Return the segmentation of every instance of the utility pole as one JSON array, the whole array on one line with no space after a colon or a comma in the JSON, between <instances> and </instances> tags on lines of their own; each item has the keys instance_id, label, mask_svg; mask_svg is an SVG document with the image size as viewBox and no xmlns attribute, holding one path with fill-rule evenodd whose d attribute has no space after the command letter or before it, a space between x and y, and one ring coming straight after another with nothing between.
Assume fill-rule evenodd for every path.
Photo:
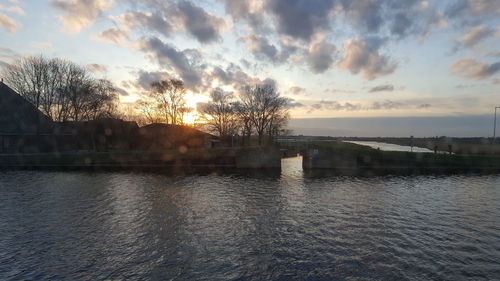
<instances>
[{"instance_id":1,"label":"utility pole","mask_svg":"<svg viewBox=\"0 0 500 281\"><path fill-rule=\"evenodd\" d=\"M493 140L493 144L495 144L496 136L496 121L497 109L499 109L500 107L495 107L494 118L494 125Z\"/></svg>"}]
</instances>

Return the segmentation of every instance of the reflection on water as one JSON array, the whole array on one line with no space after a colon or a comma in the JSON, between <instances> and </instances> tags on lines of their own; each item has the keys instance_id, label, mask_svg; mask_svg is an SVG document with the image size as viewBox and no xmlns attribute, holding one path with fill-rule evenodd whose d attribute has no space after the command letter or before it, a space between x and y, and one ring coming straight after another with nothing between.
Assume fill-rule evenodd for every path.
<instances>
[{"instance_id":1,"label":"reflection on water","mask_svg":"<svg viewBox=\"0 0 500 281\"><path fill-rule=\"evenodd\" d=\"M393 144L379 142L371 141L345 141L347 142L371 147L372 148L379 149L383 151L393 151L412 152L433 153L434 153L434 151L424 148L418 147L404 146Z\"/></svg>"},{"instance_id":2,"label":"reflection on water","mask_svg":"<svg viewBox=\"0 0 500 281\"><path fill-rule=\"evenodd\" d=\"M225 280L229 279L250 280L459 280L467 279L490 280L500 276L500 176L429 176L407 177L303 177L300 158L284 159L282 176L218 175L176 177L153 174L109 173L3 172L0 177L0 279L26 280L97 279Z\"/></svg>"}]
</instances>

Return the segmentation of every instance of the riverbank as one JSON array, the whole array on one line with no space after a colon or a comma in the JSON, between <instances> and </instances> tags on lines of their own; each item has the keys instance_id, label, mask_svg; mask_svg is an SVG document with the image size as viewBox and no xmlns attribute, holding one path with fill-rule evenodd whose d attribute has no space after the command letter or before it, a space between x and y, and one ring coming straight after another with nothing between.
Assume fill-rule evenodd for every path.
<instances>
[{"instance_id":1,"label":"riverbank","mask_svg":"<svg viewBox=\"0 0 500 281\"><path fill-rule=\"evenodd\" d=\"M185 149L158 151L135 151L113 152L83 152L61 153L15 154L0 154L0 169L42 169L65 170L81 169L92 170L122 170L163 169L192 170L229 169L280 169L280 151L273 147L237 147L239 148Z\"/></svg>"},{"instance_id":2,"label":"riverbank","mask_svg":"<svg viewBox=\"0 0 500 281\"><path fill-rule=\"evenodd\" d=\"M403 174L446 173L485 173L500 172L500 157L480 155L456 155L392 151L383 151L360 145L351 143L331 141L333 142L317 142L310 143L305 151L303 159L303 166L305 170L322 169L329 169L338 173L345 174L388 174L392 173Z\"/></svg>"},{"instance_id":3,"label":"riverbank","mask_svg":"<svg viewBox=\"0 0 500 281\"><path fill-rule=\"evenodd\" d=\"M364 138L346 138L342 140L357 141L371 141L387 143L398 145L419 147L428 149L432 151L436 150L439 151L451 152L455 154L468 155L493 155L500 156L500 144L497 142L492 145L492 139L482 138L454 138L441 137L437 138Z\"/></svg>"}]
</instances>

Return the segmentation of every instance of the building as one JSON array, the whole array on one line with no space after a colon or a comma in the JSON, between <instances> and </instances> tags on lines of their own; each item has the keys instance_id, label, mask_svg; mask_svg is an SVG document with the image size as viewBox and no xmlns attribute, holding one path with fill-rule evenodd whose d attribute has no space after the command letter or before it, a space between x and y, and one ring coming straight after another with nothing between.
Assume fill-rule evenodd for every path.
<instances>
[{"instance_id":1,"label":"building","mask_svg":"<svg viewBox=\"0 0 500 281\"><path fill-rule=\"evenodd\" d=\"M58 152L97 151L155 151L173 149L177 149L181 147L192 148L209 148L214 146L219 140L214 136L186 126L162 124L151 124L140 128L136 123L113 118L105 118L88 121L82 121L54 122L30 103L2 82L0 82L0 153L35 153Z\"/></svg>"},{"instance_id":2,"label":"building","mask_svg":"<svg viewBox=\"0 0 500 281\"><path fill-rule=\"evenodd\" d=\"M0 81L0 153L33 152L37 152L40 144L40 137L52 134L53 126L51 119L38 110L35 106L23 98L9 87Z\"/></svg>"}]
</instances>

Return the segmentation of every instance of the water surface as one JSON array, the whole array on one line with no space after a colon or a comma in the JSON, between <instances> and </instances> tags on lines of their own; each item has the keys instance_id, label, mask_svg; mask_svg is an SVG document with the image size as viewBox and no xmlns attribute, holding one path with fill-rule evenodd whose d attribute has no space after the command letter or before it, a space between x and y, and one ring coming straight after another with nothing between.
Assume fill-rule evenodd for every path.
<instances>
[{"instance_id":1,"label":"water surface","mask_svg":"<svg viewBox=\"0 0 500 281\"><path fill-rule=\"evenodd\" d=\"M283 175L213 175L180 177L151 174L120 173L2 172L0 178L0 280L104 280L413 280L492 280L500 276L500 176L442 176L332 177L312 178L304 177L300 168L300 157L284 160Z\"/></svg>"},{"instance_id":2,"label":"water surface","mask_svg":"<svg viewBox=\"0 0 500 281\"><path fill-rule=\"evenodd\" d=\"M390 151L411 152L412 152L434 153L435 152L426 148L417 147L405 146L394 144L380 142L370 141L345 141L347 142L361 145L370 147L375 149L379 149L383 151Z\"/></svg>"}]
</instances>

